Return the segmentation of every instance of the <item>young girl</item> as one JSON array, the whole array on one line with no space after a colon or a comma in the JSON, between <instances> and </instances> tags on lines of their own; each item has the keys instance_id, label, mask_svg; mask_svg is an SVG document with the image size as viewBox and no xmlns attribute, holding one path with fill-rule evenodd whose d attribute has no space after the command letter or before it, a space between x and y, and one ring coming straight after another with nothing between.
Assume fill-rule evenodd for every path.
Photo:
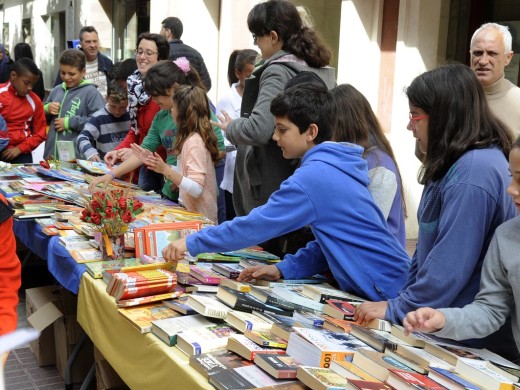
<instances>
[{"instance_id":1,"label":"young girl","mask_svg":"<svg viewBox=\"0 0 520 390\"><path fill-rule=\"evenodd\" d=\"M391 232L400 242L406 248L405 221L405 205L401 177L391 146L383 132L378 120L365 96L350 84L344 84L336 87L331 91L334 98L336 110L334 124L334 142L348 142L358 144L364 148L364 156L367 160L370 180L369 189L376 203L383 213Z\"/></svg>"},{"instance_id":2,"label":"young girl","mask_svg":"<svg viewBox=\"0 0 520 390\"><path fill-rule=\"evenodd\" d=\"M463 308L453 308L436 310L431 308L421 308L413 312L408 313L403 322L406 331L435 332L439 336L458 340L472 338L482 338L498 330L505 322L508 316L512 316L513 334L517 347L520 351L520 326L519 322L520 308L520 247L519 239L520 235L520 217L517 216L498 227L488 249L484 262L481 279L480 290L474 301ZM507 190L520 213L520 137L515 142L509 156L509 168L511 175L511 182Z\"/></svg>"},{"instance_id":3,"label":"young girl","mask_svg":"<svg viewBox=\"0 0 520 390\"><path fill-rule=\"evenodd\" d=\"M512 143L509 129L491 113L482 87L471 68L461 64L450 64L428 71L417 77L407 89L410 111L410 121L408 127L418 141L420 149L425 155L419 178L420 183L425 185L418 210L419 231L417 247L412 259L412 264L406 285L397 298L382 302L369 302L361 304L356 310L356 319L363 323L374 318L384 318L395 323L401 323L407 313L423 306L440 307L461 307L473 301L479 289L482 263L495 230L498 226L516 215L515 207L507 193L509 178L507 157ZM505 342L502 336L502 341L492 342L488 340L475 347L485 347L499 353L498 348Z\"/></svg>"},{"instance_id":4,"label":"young girl","mask_svg":"<svg viewBox=\"0 0 520 390\"><path fill-rule=\"evenodd\" d=\"M217 223L217 187L214 163L218 161L220 154L215 133L210 123L211 113L208 99L204 90L196 86L180 86L174 90L171 116L177 127L177 132L173 150L177 156L177 165L173 167L163 161L157 153L152 154L138 145L133 146L134 153L139 157L148 168L161 174L179 188L179 201L187 210L201 213L213 222Z\"/></svg>"}]
</instances>

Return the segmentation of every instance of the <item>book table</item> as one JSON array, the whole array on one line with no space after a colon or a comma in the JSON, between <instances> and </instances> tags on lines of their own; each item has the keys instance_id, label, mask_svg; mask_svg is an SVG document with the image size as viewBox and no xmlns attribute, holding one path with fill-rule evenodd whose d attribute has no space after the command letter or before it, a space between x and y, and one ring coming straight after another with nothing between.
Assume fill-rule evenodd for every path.
<instances>
[{"instance_id":1,"label":"book table","mask_svg":"<svg viewBox=\"0 0 520 390\"><path fill-rule=\"evenodd\" d=\"M122 316L118 313L114 299L106 293L106 284L100 279L93 279L86 273L81 279L78 297L78 307L77 318L79 323L93 342L127 385L133 389L214 389L207 380L190 366L188 357L175 347L169 347L153 334L141 334Z\"/></svg>"}]
</instances>

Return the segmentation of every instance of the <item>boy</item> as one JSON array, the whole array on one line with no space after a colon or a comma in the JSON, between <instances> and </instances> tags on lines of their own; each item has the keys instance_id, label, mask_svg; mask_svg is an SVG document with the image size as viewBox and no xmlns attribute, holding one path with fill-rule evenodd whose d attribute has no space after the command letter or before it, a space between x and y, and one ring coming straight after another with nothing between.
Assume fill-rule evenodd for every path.
<instances>
[{"instance_id":1,"label":"boy","mask_svg":"<svg viewBox=\"0 0 520 390\"><path fill-rule=\"evenodd\" d=\"M51 115L50 125L44 152L44 159L51 157L59 159L56 147L56 140L73 141L76 156L70 156L70 159L79 158L79 154L75 142L80 131L93 113L104 107L103 97L92 82L84 79L86 71L86 57L82 51L75 49L67 49L60 55L60 75L63 80L62 84L54 87L50 93L44 106L45 112Z\"/></svg>"},{"instance_id":2,"label":"boy","mask_svg":"<svg viewBox=\"0 0 520 390\"><path fill-rule=\"evenodd\" d=\"M252 210L249 215L233 219L218 226L206 228L200 232L169 244L162 252L167 261L181 260L187 250L194 256L202 252L216 252L240 249L309 225L316 239L293 255L286 255L283 261L274 265L247 268L241 274L238 280L264 279L275 280L283 277L289 279L307 277L330 270L342 290L349 291L369 299L384 296L396 296L406 281L410 260L401 245L389 231L381 212L374 202L368 188L369 180L366 160L362 157L363 149L357 145L328 142L332 136L332 124L333 100L326 87L313 83L291 86L271 102L271 113L275 116L276 126L273 138L282 150L284 158L302 158L301 165L271 196L266 204Z\"/></svg>"},{"instance_id":3,"label":"boy","mask_svg":"<svg viewBox=\"0 0 520 390\"><path fill-rule=\"evenodd\" d=\"M10 144L0 153L0 160L12 163L32 163L32 151L45 141L46 135L46 123L43 105L40 99L32 90L33 86L37 83L39 76L38 69L33 61L27 57L16 61L10 74L10 80L6 83L0 85L0 115L6 120L7 128L2 127L0 130L7 130L7 135Z\"/></svg>"},{"instance_id":4,"label":"boy","mask_svg":"<svg viewBox=\"0 0 520 390\"><path fill-rule=\"evenodd\" d=\"M128 103L127 90L119 85L116 80L111 80L108 85L105 107L95 112L90 118L77 138L78 149L80 154L90 161L94 161L101 162L108 151L114 150L125 137L130 128L130 117L127 109Z\"/></svg>"}]
</instances>

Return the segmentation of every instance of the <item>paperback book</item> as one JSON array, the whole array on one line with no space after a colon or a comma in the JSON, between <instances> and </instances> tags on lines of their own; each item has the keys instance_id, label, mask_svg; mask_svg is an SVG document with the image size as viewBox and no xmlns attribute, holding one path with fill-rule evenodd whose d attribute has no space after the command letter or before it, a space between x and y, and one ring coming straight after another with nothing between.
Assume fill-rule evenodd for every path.
<instances>
[{"instance_id":1,"label":"paperback book","mask_svg":"<svg viewBox=\"0 0 520 390\"><path fill-rule=\"evenodd\" d=\"M206 328L215 325L215 322L210 321L205 317L199 314L194 315L180 316L152 321L152 331L157 337L170 346L176 345L177 341L177 335L183 331L196 328Z\"/></svg>"},{"instance_id":2,"label":"paperback book","mask_svg":"<svg viewBox=\"0 0 520 390\"><path fill-rule=\"evenodd\" d=\"M152 321L179 316L179 314L160 303L154 303L130 308L122 308L118 309L119 314L128 320L132 326L142 333L148 333L152 331Z\"/></svg>"},{"instance_id":3,"label":"paperback book","mask_svg":"<svg viewBox=\"0 0 520 390\"><path fill-rule=\"evenodd\" d=\"M325 303L331 299L357 303L360 303L366 300L353 294L339 290L330 285L324 285L318 284L316 285L308 284L303 286L302 293L306 296L312 299L321 303Z\"/></svg>"},{"instance_id":4,"label":"paperback book","mask_svg":"<svg viewBox=\"0 0 520 390\"><path fill-rule=\"evenodd\" d=\"M255 364L273 377L279 379L295 379L297 374L297 368L302 364L289 355L285 354L265 353L267 354L257 354L254 359Z\"/></svg>"},{"instance_id":5,"label":"paperback book","mask_svg":"<svg viewBox=\"0 0 520 390\"><path fill-rule=\"evenodd\" d=\"M218 301L216 298L199 295L189 295L185 303L198 313L208 317L224 319L231 308Z\"/></svg>"},{"instance_id":6,"label":"paperback book","mask_svg":"<svg viewBox=\"0 0 520 390\"><path fill-rule=\"evenodd\" d=\"M269 330L268 331L250 330L246 330L244 333L245 336L258 345L264 347L276 348L285 349L287 348L287 340L285 340L276 335Z\"/></svg>"},{"instance_id":7,"label":"paperback book","mask_svg":"<svg viewBox=\"0 0 520 390\"><path fill-rule=\"evenodd\" d=\"M216 350L225 349L227 345L228 338L236 334L236 332L231 327L224 325L213 325L215 326L201 328L197 328L186 330L178 334L176 347L189 356L216 351Z\"/></svg>"},{"instance_id":8,"label":"paperback book","mask_svg":"<svg viewBox=\"0 0 520 390\"><path fill-rule=\"evenodd\" d=\"M261 369L255 365L248 366L225 370L219 372L211 376L209 380L214 387L219 390L257 389L263 389L274 388L278 389L277 385L287 383L287 380L278 380L271 377Z\"/></svg>"},{"instance_id":9,"label":"paperback book","mask_svg":"<svg viewBox=\"0 0 520 390\"><path fill-rule=\"evenodd\" d=\"M242 334L237 334L228 338L227 345L227 349L236 353L248 360L253 360L257 354L268 353L277 353L282 354L286 351L282 349L269 348L260 346L252 341Z\"/></svg>"},{"instance_id":10,"label":"paperback book","mask_svg":"<svg viewBox=\"0 0 520 390\"><path fill-rule=\"evenodd\" d=\"M315 390L344 390L348 384L347 379L342 377L338 374L328 368L324 368L311 366L302 365L297 368L297 378L306 385Z\"/></svg>"},{"instance_id":11,"label":"paperback book","mask_svg":"<svg viewBox=\"0 0 520 390\"><path fill-rule=\"evenodd\" d=\"M189 364L202 375L207 379L211 376L223 370L251 365L255 364L254 363L227 349L223 349L217 351L198 355L194 355L189 358Z\"/></svg>"}]
</instances>

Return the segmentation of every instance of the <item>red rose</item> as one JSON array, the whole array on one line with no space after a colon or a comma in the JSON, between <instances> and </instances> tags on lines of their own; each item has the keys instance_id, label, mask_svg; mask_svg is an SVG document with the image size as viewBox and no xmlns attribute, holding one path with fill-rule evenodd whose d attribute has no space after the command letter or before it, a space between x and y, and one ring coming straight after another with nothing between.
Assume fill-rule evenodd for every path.
<instances>
[{"instance_id":1,"label":"red rose","mask_svg":"<svg viewBox=\"0 0 520 390\"><path fill-rule=\"evenodd\" d=\"M137 211L139 209L143 206L142 202L138 201L140 200L135 200L133 206L133 211Z\"/></svg>"},{"instance_id":2,"label":"red rose","mask_svg":"<svg viewBox=\"0 0 520 390\"><path fill-rule=\"evenodd\" d=\"M93 201L92 199L91 205L92 209L96 211L100 210L101 208L101 204L97 201L99 200L94 199Z\"/></svg>"},{"instance_id":3,"label":"red rose","mask_svg":"<svg viewBox=\"0 0 520 390\"><path fill-rule=\"evenodd\" d=\"M46 161L40 161L39 164L42 167L48 169L50 169L50 166L48 162Z\"/></svg>"},{"instance_id":4,"label":"red rose","mask_svg":"<svg viewBox=\"0 0 520 390\"><path fill-rule=\"evenodd\" d=\"M83 209L81 213L80 218L83 222L87 222L89 215L89 214L88 210L84 209Z\"/></svg>"},{"instance_id":5,"label":"red rose","mask_svg":"<svg viewBox=\"0 0 520 390\"><path fill-rule=\"evenodd\" d=\"M106 211L106 217L109 219L113 219L115 216L116 215L113 208L107 208Z\"/></svg>"},{"instance_id":6,"label":"red rose","mask_svg":"<svg viewBox=\"0 0 520 390\"><path fill-rule=\"evenodd\" d=\"M100 225L101 223L101 215L99 213L95 212L94 211L91 215L92 223L97 224L95 225Z\"/></svg>"},{"instance_id":7,"label":"red rose","mask_svg":"<svg viewBox=\"0 0 520 390\"><path fill-rule=\"evenodd\" d=\"M114 202L110 200L107 200L106 205L107 209L108 208L114 207Z\"/></svg>"},{"instance_id":8,"label":"red rose","mask_svg":"<svg viewBox=\"0 0 520 390\"><path fill-rule=\"evenodd\" d=\"M127 199L123 197L118 199L118 205L120 209L124 211L125 210L127 209Z\"/></svg>"},{"instance_id":9,"label":"red rose","mask_svg":"<svg viewBox=\"0 0 520 390\"><path fill-rule=\"evenodd\" d=\"M124 223L128 223L132 222L133 218L133 216L130 210L127 209L123 214L122 216L122 220Z\"/></svg>"}]
</instances>

